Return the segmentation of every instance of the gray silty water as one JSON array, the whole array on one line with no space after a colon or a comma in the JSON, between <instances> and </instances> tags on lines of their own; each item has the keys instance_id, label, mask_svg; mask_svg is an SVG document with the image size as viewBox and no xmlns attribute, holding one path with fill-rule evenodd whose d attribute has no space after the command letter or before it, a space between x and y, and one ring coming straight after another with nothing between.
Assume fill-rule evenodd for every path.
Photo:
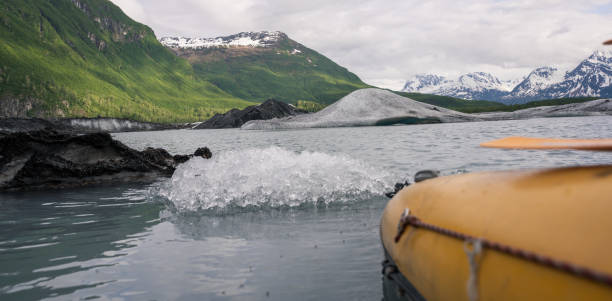
<instances>
[{"instance_id":1,"label":"gray silty water","mask_svg":"<svg viewBox=\"0 0 612 301\"><path fill-rule=\"evenodd\" d=\"M512 135L577 138L603 138L612 134L612 117L583 117L452 124L297 130L292 131L186 130L114 134L114 137L135 148L164 147L174 153L189 153L201 146L209 146L215 155L211 161L190 161L177 171L176 177L150 185L97 187L72 190L0 194L0 300L50 299L154 300L380 300L382 296L380 265L382 254L378 234L379 218L387 199L379 194L396 182L410 177L418 170L429 168L440 169L443 174L504 169L612 163L612 155L608 153L569 151L528 151L485 149L477 147L480 142Z\"/></svg>"}]
</instances>

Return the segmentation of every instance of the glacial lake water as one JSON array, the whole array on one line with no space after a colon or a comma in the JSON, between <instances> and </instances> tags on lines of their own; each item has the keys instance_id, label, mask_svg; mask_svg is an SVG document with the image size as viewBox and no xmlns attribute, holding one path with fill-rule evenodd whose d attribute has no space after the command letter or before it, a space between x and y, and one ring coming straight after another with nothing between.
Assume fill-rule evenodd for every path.
<instances>
[{"instance_id":1,"label":"glacial lake water","mask_svg":"<svg viewBox=\"0 0 612 301\"><path fill-rule=\"evenodd\" d=\"M163 147L175 154L192 153L197 147L208 146L213 152L212 160L193 159L179 168L172 179L161 179L157 183L107 186L66 190L0 194L0 300L378 300L382 298L381 262L383 257L378 230L380 216L387 200L383 195L394 183L408 179L421 169L439 169L444 175L477 171L612 163L612 154L569 150L531 151L486 149L478 147L480 142L513 135L542 137L599 138L612 136L612 117L581 117L450 124L296 130L286 131L186 130L113 134L115 138L134 148Z\"/></svg>"}]
</instances>

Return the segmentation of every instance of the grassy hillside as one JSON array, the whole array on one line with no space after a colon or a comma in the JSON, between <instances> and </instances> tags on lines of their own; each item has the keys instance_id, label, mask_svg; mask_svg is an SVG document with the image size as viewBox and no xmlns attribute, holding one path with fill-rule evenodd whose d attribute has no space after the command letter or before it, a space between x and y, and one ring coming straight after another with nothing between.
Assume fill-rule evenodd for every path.
<instances>
[{"instance_id":1,"label":"grassy hillside","mask_svg":"<svg viewBox=\"0 0 612 301\"><path fill-rule=\"evenodd\" d=\"M177 57L158 42L151 29L130 19L117 7L107 0L3 0L0 5L0 113L47 117L52 116L102 116L123 117L146 121L169 122L201 120L234 107L241 108L251 104L196 76L192 67L186 60Z\"/></svg>"},{"instance_id":2,"label":"grassy hillside","mask_svg":"<svg viewBox=\"0 0 612 301\"><path fill-rule=\"evenodd\" d=\"M192 64L197 76L216 85L216 86L234 96L251 101L262 101L269 98L273 98L285 102L294 103L298 100L312 101L322 104L330 104L351 92L357 89L369 87L354 74L322 55L288 38L284 33L274 47L243 47L227 48L223 47L199 49L172 49L180 56L188 59Z\"/></svg>"}]
</instances>

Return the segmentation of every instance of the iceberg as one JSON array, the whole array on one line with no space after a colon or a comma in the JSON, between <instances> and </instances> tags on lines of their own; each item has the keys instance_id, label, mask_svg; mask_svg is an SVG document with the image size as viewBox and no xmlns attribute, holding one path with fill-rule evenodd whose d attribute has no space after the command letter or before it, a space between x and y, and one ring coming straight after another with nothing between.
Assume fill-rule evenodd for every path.
<instances>
[{"instance_id":1,"label":"iceberg","mask_svg":"<svg viewBox=\"0 0 612 301\"><path fill-rule=\"evenodd\" d=\"M355 91L322 110L316 113L264 120L253 120L244 124L240 129L249 130L264 130L310 128L341 127L386 125L399 124L410 124L456 122L477 121L482 119L470 114L466 114L436 106L423 103L401 96L389 91L375 88L367 88Z\"/></svg>"}]
</instances>

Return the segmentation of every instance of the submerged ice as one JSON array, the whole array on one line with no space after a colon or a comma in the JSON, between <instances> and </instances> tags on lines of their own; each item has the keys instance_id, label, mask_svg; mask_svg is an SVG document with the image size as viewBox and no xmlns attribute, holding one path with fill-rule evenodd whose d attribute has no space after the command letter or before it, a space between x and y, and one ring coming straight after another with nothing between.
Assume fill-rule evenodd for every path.
<instances>
[{"instance_id":1,"label":"submerged ice","mask_svg":"<svg viewBox=\"0 0 612 301\"><path fill-rule=\"evenodd\" d=\"M389 187L392 177L387 173L358 160L342 155L331 155L323 153L306 151L297 153L276 146L263 149L236 150L221 153L209 160L198 158L194 158L178 167L171 179L160 187L159 194L173 203L177 209L187 211L241 207L292 207L309 205L351 202L356 200L370 198L374 195L382 195Z\"/></svg>"}]
</instances>

